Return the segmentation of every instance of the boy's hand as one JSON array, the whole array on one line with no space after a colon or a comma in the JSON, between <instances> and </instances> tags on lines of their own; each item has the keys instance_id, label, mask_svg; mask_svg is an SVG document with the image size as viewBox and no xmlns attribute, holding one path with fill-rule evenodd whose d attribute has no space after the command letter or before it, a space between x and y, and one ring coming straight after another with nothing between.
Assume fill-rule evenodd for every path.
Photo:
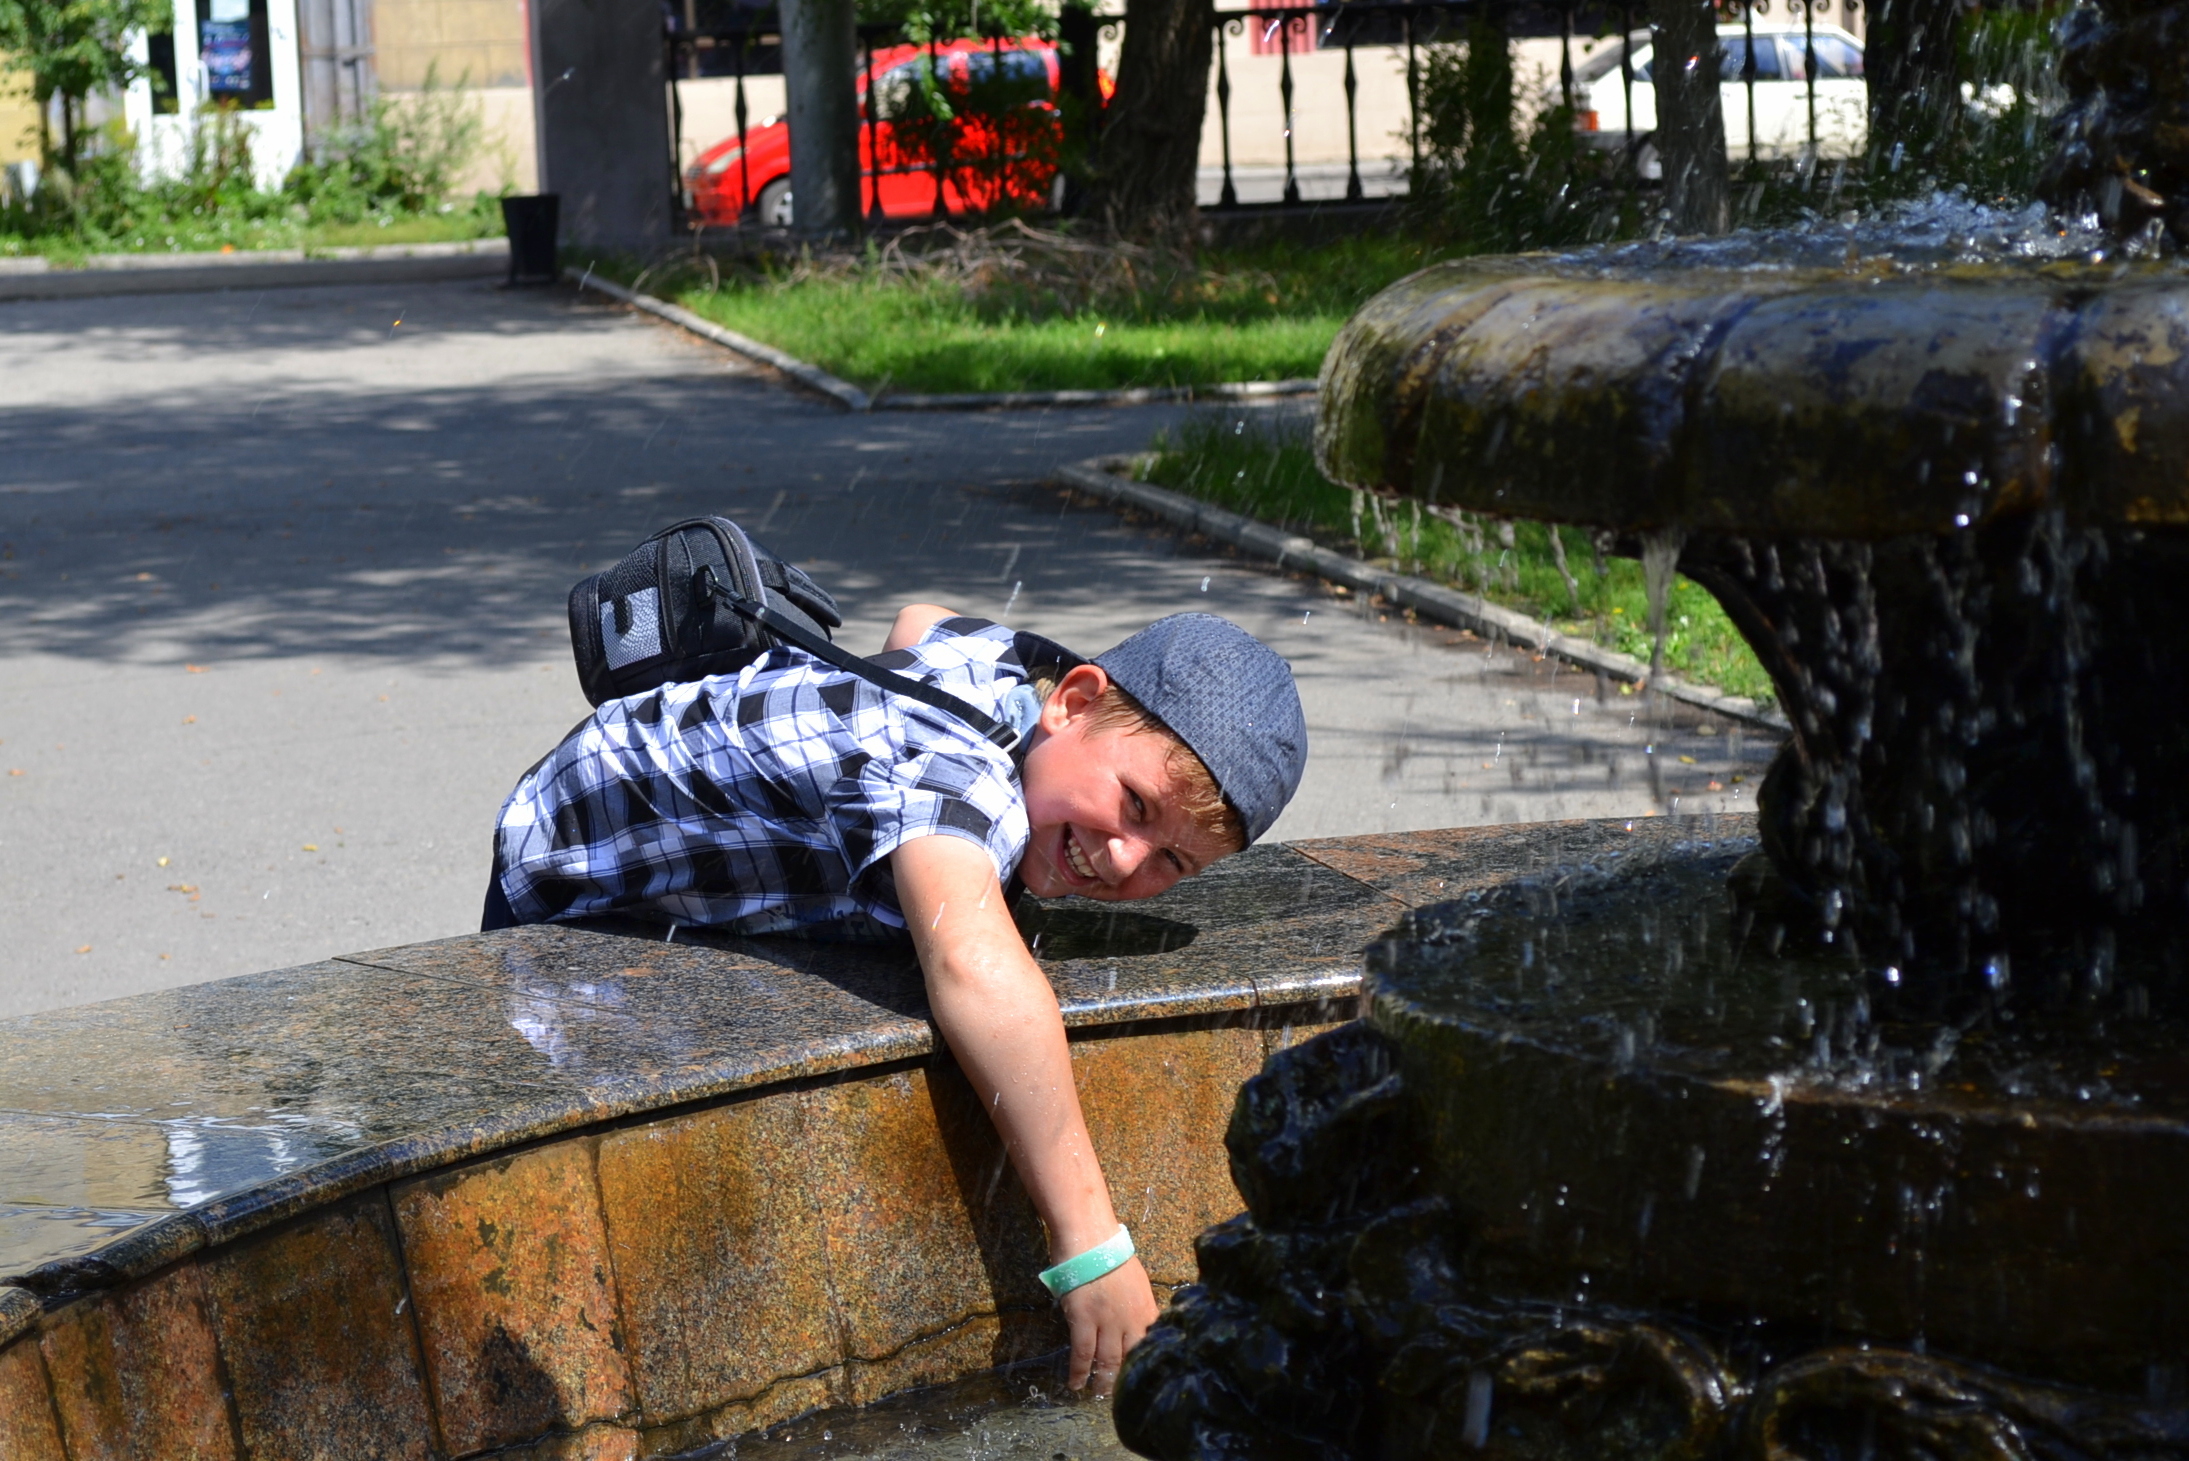
<instances>
[{"instance_id":1,"label":"boy's hand","mask_svg":"<svg viewBox=\"0 0 2189 1461\"><path fill-rule=\"evenodd\" d=\"M1067 1293L1059 1303L1070 1326L1071 1342L1068 1387L1076 1391L1092 1381L1095 1394L1107 1396L1112 1392L1124 1355L1139 1342L1158 1314L1150 1282L1137 1256L1103 1277Z\"/></svg>"}]
</instances>

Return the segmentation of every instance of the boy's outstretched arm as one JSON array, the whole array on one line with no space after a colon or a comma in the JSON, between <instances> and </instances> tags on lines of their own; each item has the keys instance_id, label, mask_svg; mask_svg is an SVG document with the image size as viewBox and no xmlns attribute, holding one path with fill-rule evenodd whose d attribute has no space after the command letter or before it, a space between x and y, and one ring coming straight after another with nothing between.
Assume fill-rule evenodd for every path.
<instances>
[{"instance_id":1,"label":"boy's outstretched arm","mask_svg":"<svg viewBox=\"0 0 2189 1461\"><path fill-rule=\"evenodd\" d=\"M959 1065L986 1106L1049 1235L1051 1264L1076 1255L1111 1239L1119 1224L1078 1103L1065 1034L1055 996L1010 918L991 858L980 845L951 835L931 835L906 843L891 856L897 891L919 955L935 1020ZM1077 1389L1092 1377L1097 1393L1109 1393L1123 1357L1156 1318L1157 1308L1146 1272L1136 1257L1104 1277L1066 1294L1061 1301L1071 1332L1070 1386Z\"/></svg>"}]
</instances>

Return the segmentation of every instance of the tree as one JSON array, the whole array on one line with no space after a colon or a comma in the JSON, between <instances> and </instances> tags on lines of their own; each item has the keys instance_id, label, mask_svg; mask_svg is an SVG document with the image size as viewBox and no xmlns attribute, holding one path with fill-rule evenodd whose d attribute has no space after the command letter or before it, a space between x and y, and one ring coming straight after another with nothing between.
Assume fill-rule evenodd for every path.
<instances>
[{"instance_id":1,"label":"tree","mask_svg":"<svg viewBox=\"0 0 2189 1461\"><path fill-rule=\"evenodd\" d=\"M84 100L95 92L125 88L148 69L130 57L128 43L132 31L167 31L173 14L168 0L0 0L0 53L6 53L31 77L33 98L39 109L41 149L48 165L56 161L73 173L81 144ZM62 144L57 154L51 134L49 107L55 96L62 100Z\"/></svg>"},{"instance_id":2,"label":"tree","mask_svg":"<svg viewBox=\"0 0 2189 1461\"><path fill-rule=\"evenodd\" d=\"M1658 116L1656 144L1663 172L1666 205L1673 231L1684 234L1714 234L1726 231L1729 215L1728 162L1720 92L1720 60L1715 7L1709 0L1653 0L1650 12L1655 60L1652 68Z\"/></svg>"},{"instance_id":3,"label":"tree","mask_svg":"<svg viewBox=\"0 0 2189 1461\"><path fill-rule=\"evenodd\" d=\"M1128 0L1115 92L1106 110L1088 209L1111 232L1184 252L1192 249L1197 218L1195 185L1213 49L1214 12L1211 0Z\"/></svg>"}]
</instances>

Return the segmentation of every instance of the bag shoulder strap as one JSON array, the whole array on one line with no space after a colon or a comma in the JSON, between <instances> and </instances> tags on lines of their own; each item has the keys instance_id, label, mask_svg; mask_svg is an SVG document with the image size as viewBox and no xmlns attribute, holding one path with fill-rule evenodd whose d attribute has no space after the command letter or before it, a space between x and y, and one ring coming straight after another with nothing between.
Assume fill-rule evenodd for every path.
<instances>
[{"instance_id":1,"label":"bag shoulder strap","mask_svg":"<svg viewBox=\"0 0 2189 1461\"><path fill-rule=\"evenodd\" d=\"M991 717L960 698L924 682L890 671L839 647L766 604L743 598L720 583L710 568L701 570L702 588L724 601L732 610L785 641L823 661L862 678L883 689L930 706L962 720L1007 753L1017 752L1022 738L1018 730Z\"/></svg>"}]
</instances>

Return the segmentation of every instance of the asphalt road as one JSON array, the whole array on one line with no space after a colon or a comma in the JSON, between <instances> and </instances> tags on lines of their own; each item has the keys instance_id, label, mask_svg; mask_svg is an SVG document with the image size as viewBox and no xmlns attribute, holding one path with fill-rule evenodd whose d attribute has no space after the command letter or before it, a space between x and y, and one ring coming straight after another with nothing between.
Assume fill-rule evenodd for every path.
<instances>
[{"instance_id":1,"label":"asphalt road","mask_svg":"<svg viewBox=\"0 0 2189 1461\"><path fill-rule=\"evenodd\" d=\"M476 925L495 809L517 776L587 710L571 672L563 606L569 585L672 519L715 510L737 517L831 588L850 611L846 643L876 649L896 605L930 599L1032 628L1092 653L1165 612L1193 606L1233 616L1291 658L1304 691L1314 751L1306 783L1274 838L1744 805L1770 750L1766 738L1686 713L1668 727L1588 677L1435 628L1419 628L1064 495L1043 480L1058 462L1142 446L1183 408L847 416L659 323L569 296L447 283L0 303L0 1014L33 1011L466 931Z\"/></svg>"}]
</instances>

